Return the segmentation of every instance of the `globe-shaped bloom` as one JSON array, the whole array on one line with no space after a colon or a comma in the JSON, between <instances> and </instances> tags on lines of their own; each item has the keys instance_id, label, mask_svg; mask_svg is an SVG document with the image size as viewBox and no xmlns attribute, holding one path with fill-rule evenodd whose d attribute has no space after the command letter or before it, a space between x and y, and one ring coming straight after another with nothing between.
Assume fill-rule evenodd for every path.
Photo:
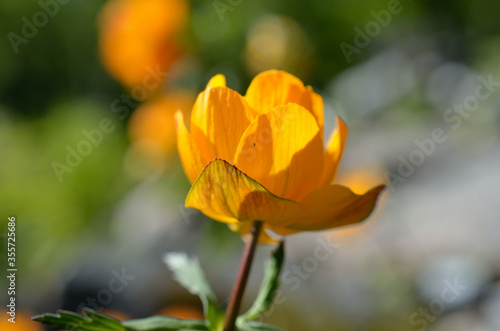
<instances>
[{"instance_id":1,"label":"globe-shaped bloom","mask_svg":"<svg viewBox=\"0 0 500 331\"><path fill-rule=\"evenodd\" d=\"M152 96L159 91L164 83L167 73L175 61L182 55L183 51L179 38L185 27L189 14L189 2L185 0L108 0L102 10L99 21L99 47L101 60L110 74L131 91L133 97L141 101Z\"/></svg>"},{"instance_id":2,"label":"globe-shaped bloom","mask_svg":"<svg viewBox=\"0 0 500 331\"><path fill-rule=\"evenodd\" d=\"M262 73L253 78L245 97L225 86L225 76L217 75L211 79L204 91L199 94L192 111L188 130L181 110L176 113L178 148L185 171L192 185L186 200L186 206L198 209L211 218L228 224L230 228L243 234L248 232L253 221L263 221L266 228L278 234L285 235L301 231L322 230L359 222L365 219L373 210L384 185L378 186L361 195L354 194L349 188L332 183L344 148L348 129L344 122L337 116L337 125L325 146L323 137L324 123L322 97L294 76L283 71L271 70ZM261 240L266 241L268 237L264 235Z\"/></svg>"}]
</instances>

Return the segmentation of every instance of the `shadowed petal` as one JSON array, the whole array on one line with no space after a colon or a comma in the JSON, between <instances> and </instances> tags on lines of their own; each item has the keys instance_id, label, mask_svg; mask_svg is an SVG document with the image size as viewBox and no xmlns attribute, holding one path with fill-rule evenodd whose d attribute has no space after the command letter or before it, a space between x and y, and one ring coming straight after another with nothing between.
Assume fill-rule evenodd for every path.
<instances>
[{"instance_id":1,"label":"shadowed petal","mask_svg":"<svg viewBox=\"0 0 500 331\"><path fill-rule=\"evenodd\" d=\"M188 178L191 183L194 182L205 166L206 162L204 161L198 148L194 142L184 123L184 117L182 111L178 110L175 114L175 118L177 133L177 144L179 153L183 167Z\"/></svg>"},{"instance_id":2,"label":"shadowed petal","mask_svg":"<svg viewBox=\"0 0 500 331\"><path fill-rule=\"evenodd\" d=\"M344 149L347 138L348 128L344 121L338 116L336 118L336 128L333 130L331 135L327 144L327 148L325 157L324 162L323 176L322 181L322 185L328 185L332 183L335 177L336 171L340 162Z\"/></svg>"},{"instance_id":3,"label":"shadowed petal","mask_svg":"<svg viewBox=\"0 0 500 331\"><path fill-rule=\"evenodd\" d=\"M315 231L328 229L361 222L369 216L373 210L375 206L380 193L385 189L385 185L381 185L374 188L363 195L355 195L349 188L338 185L332 185L323 187L311 193L300 201L303 207L300 215L290 220L286 225L287 231L281 226L271 228L276 232L282 234L289 234L298 231Z\"/></svg>"},{"instance_id":4,"label":"shadowed petal","mask_svg":"<svg viewBox=\"0 0 500 331\"><path fill-rule=\"evenodd\" d=\"M222 222L230 223L259 220L274 224L278 224L300 211L300 203L277 197L261 185L234 166L223 160L217 158L208 165L194 183L186 198L186 207L196 208L209 217L216 219Z\"/></svg>"},{"instance_id":5,"label":"shadowed petal","mask_svg":"<svg viewBox=\"0 0 500 331\"><path fill-rule=\"evenodd\" d=\"M310 111L315 118L321 131L321 137L323 137L324 117L324 107L323 100L322 96L315 92L313 90L311 86L307 86L302 96L300 103L301 105Z\"/></svg>"},{"instance_id":6,"label":"shadowed petal","mask_svg":"<svg viewBox=\"0 0 500 331\"><path fill-rule=\"evenodd\" d=\"M241 223L236 223L228 224L228 227L233 231L238 233L243 236L249 235L253 222L239 222ZM260 232L259 239L259 243L264 244L275 244L279 241L272 238L266 233L265 228L269 225L265 224L264 225L264 229Z\"/></svg>"}]
</instances>

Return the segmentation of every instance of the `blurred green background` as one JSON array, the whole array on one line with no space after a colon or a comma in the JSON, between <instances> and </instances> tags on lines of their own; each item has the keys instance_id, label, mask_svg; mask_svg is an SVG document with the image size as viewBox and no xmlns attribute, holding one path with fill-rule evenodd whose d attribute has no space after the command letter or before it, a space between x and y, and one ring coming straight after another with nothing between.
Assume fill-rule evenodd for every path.
<instances>
[{"instance_id":1,"label":"blurred green background","mask_svg":"<svg viewBox=\"0 0 500 331\"><path fill-rule=\"evenodd\" d=\"M171 119L175 107L189 112L190 102L216 72L226 74L228 86L243 94L252 78L260 71L275 68L293 73L324 96L327 132L333 128L334 113L343 116L350 128L350 137L338 180L362 191L379 182L391 183L376 213L364 225L330 232L295 235L288 240L283 295L265 320L289 330L500 330L499 194L500 56L500 2L491 0L433 1L357 0L269 1L260 0L168 1L156 13L168 12L167 19L181 21L164 33L156 19L169 26L166 18L141 9L148 0L126 10L127 0L2 1L0 5L0 99L0 219L2 275L5 269L7 217L16 216L17 294L18 311L26 316L62 308L72 310L95 297L100 308L121 318L135 318L160 313L191 317L200 313L200 303L177 286L161 260L166 251L185 251L198 256L222 301L228 296L235 276L243 241L224 226L182 207L189 186L176 153ZM159 67L168 75L146 98L137 97L133 78L145 73L140 70ZM303 266L321 240L336 242L333 254L306 275L293 274L294 266ZM248 307L259 286L262 268L271 248L261 248L244 304ZM133 279L109 300L98 297L117 273L124 272ZM420 147L439 128L447 137L428 153ZM162 47L161 51L139 52L151 39ZM104 119L109 130L90 139L86 134L101 128ZM2 305L7 303L5 276L0 280ZM14 330L39 330L40 326L28 322ZM490 93L483 100L476 97L478 85ZM443 297L443 291L451 286L453 295ZM157 129L165 133L160 138L151 133ZM155 104L163 97L168 106ZM147 17L134 22L135 15ZM171 101L181 94L187 98Z\"/></svg>"}]
</instances>

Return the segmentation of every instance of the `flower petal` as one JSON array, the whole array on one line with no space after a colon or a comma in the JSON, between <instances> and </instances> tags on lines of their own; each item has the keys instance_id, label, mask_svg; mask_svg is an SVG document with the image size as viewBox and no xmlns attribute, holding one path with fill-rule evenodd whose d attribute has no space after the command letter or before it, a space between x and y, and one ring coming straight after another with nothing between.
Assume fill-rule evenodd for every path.
<instances>
[{"instance_id":1,"label":"flower petal","mask_svg":"<svg viewBox=\"0 0 500 331\"><path fill-rule=\"evenodd\" d=\"M218 75L213 76L207 84L206 88L213 87L226 87L226 81L225 76L221 74L216 74Z\"/></svg>"},{"instance_id":2,"label":"flower petal","mask_svg":"<svg viewBox=\"0 0 500 331\"><path fill-rule=\"evenodd\" d=\"M273 227L274 231L281 234L289 234L298 231L315 231L328 229L361 222L370 215L374 208L380 193L385 189L385 185L381 185L374 188L363 195L355 195L349 188L338 185L332 185L323 187L315 191L311 192L308 196L301 200L303 207L301 214L293 219L286 225L287 231L281 226Z\"/></svg>"},{"instance_id":3,"label":"flower petal","mask_svg":"<svg viewBox=\"0 0 500 331\"><path fill-rule=\"evenodd\" d=\"M226 87L211 87L199 94L192 111L190 126L190 131L193 138L199 148L204 159L207 163L216 158L222 158L232 163L239 140L245 130L251 122L252 117L251 112L244 98L236 92Z\"/></svg>"},{"instance_id":4,"label":"flower petal","mask_svg":"<svg viewBox=\"0 0 500 331\"><path fill-rule=\"evenodd\" d=\"M186 207L196 208L208 216L222 222L231 223L259 220L274 224L279 224L301 210L300 204L294 201L277 197L261 185L234 166L223 160L217 159L209 163L194 183L186 198Z\"/></svg>"},{"instance_id":5,"label":"flower petal","mask_svg":"<svg viewBox=\"0 0 500 331\"><path fill-rule=\"evenodd\" d=\"M300 104L311 112L315 118L321 131L323 132L324 122L324 107L323 100L322 96L315 92L313 90L311 86L307 86L303 94L301 99ZM321 133L322 138L324 133Z\"/></svg>"},{"instance_id":6,"label":"flower petal","mask_svg":"<svg viewBox=\"0 0 500 331\"><path fill-rule=\"evenodd\" d=\"M239 222L241 223L236 223L228 224L228 227L233 231L238 233L243 236L247 236L250 232L252 226L252 222ZM264 227L259 236L259 243L264 244L276 244L278 241L269 236L265 230L268 224L264 224Z\"/></svg>"},{"instance_id":7,"label":"flower petal","mask_svg":"<svg viewBox=\"0 0 500 331\"><path fill-rule=\"evenodd\" d=\"M177 133L177 145L182 164L186 174L190 182L194 182L205 166L206 162L204 161L198 148L194 142L191 136L186 127L183 114L181 110L177 110L175 114L175 118Z\"/></svg>"},{"instance_id":8,"label":"flower petal","mask_svg":"<svg viewBox=\"0 0 500 331\"><path fill-rule=\"evenodd\" d=\"M303 84L300 79L286 72L277 70L270 70L258 74L252 81L247 91L246 96L248 103L254 112L255 116L266 113L272 110L275 106L282 105L292 102L299 104L305 89Z\"/></svg>"},{"instance_id":9,"label":"flower petal","mask_svg":"<svg viewBox=\"0 0 500 331\"><path fill-rule=\"evenodd\" d=\"M289 103L288 105L276 107L273 111L261 115L255 119L245 132L242 137L236 153L236 165L243 171L256 180L269 190L278 196L294 200L299 199L318 187L322 176L324 155L323 144L319 128L314 118L308 110L294 103Z\"/></svg>"},{"instance_id":10,"label":"flower petal","mask_svg":"<svg viewBox=\"0 0 500 331\"><path fill-rule=\"evenodd\" d=\"M322 186L331 184L333 182L336 172L338 166L340 162L344 149L347 138L348 128L344 121L337 115L336 120L337 124L335 129L333 130L328 142L327 147L323 172Z\"/></svg>"}]
</instances>

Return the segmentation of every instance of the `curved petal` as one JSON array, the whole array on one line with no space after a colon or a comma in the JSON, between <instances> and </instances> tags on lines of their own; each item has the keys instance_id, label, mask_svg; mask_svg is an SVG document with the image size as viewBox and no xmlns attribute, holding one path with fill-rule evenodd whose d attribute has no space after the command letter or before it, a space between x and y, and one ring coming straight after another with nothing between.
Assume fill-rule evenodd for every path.
<instances>
[{"instance_id":1,"label":"curved petal","mask_svg":"<svg viewBox=\"0 0 500 331\"><path fill-rule=\"evenodd\" d=\"M385 185L381 185L374 188L363 195L355 195L349 188L338 185L332 185L323 187L311 193L301 201L303 208L300 216L293 218L286 226L287 230L280 226L273 227L274 231L281 234L289 234L298 231L315 231L328 229L361 222L369 216L373 210L375 206L380 193L385 189Z\"/></svg>"},{"instance_id":2,"label":"curved petal","mask_svg":"<svg viewBox=\"0 0 500 331\"><path fill-rule=\"evenodd\" d=\"M199 94L191 114L190 131L193 138L201 152L206 164L216 158L222 158L233 163L235 152L240 138L245 130L251 122L252 117L251 112L244 98L236 92L226 87L212 87Z\"/></svg>"},{"instance_id":3,"label":"curved petal","mask_svg":"<svg viewBox=\"0 0 500 331\"><path fill-rule=\"evenodd\" d=\"M347 138L348 128L344 121L338 116L336 118L336 128L332 132L329 139L325 156L322 182L322 186L331 184L335 177L336 171L340 162L344 149Z\"/></svg>"},{"instance_id":4,"label":"curved petal","mask_svg":"<svg viewBox=\"0 0 500 331\"><path fill-rule=\"evenodd\" d=\"M255 116L266 113L272 110L275 106L282 105L292 102L299 104L305 89L303 84L300 79L286 72L277 70L270 70L261 73L254 77L248 89L245 97L253 111Z\"/></svg>"},{"instance_id":5,"label":"curved petal","mask_svg":"<svg viewBox=\"0 0 500 331\"><path fill-rule=\"evenodd\" d=\"M315 118L321 131L323 132L324 122L324 107L323 100L322 96L315 92L313 90L311 86L307 86L303 94L301 99L300 104L311 112ZM323 133L321 135L323 138Z\"/></svg>"},{"instance_id":6,"label":"curved petal","mask_svg":"<svg viewBox=\"0 0 500 331\"><path fill-rule=\"evenodd\" d=\"M209 87L226 87L226 81L225 76L221 74L216 74L218 75L213 76L207 84L206 86L207 90Z\"/></svg>"},{"instance_id":7,"label":"curved petal","mask_svg":"<svg viewBox=\"0 0 500 331\"><path fill-rule=\"evenodd\" d=\"M194 142L191 136L186 127L183 114L181 110L177 110L175 114L175 119L177 134L177 145L182 164L186 174L190 182L194 182L205 166L206 162L204 161L198 148Z\"/></svg>"},{"instance_id":8,"label":"curved petal","mask_svg":"<svg viewBox=\"0 0 500 331\"><path fill-rule=\"evenodd\" d=\"M322 176L324 152L322 139L320 135L320 131L315 119L308 110L294 103L289 103L288 105L276 107L273 111L261 115L255 119L245 132L242 137L236 153L236 165L243 171L256 180L269 190L278 196L294 200L299 199L318 187Z\"/></svg>"},{"instance_id":9,"label":"curved petal","mask_svg":"<svg viewBox=\"0 0 500 331\"><path fill-rule=\"evenodd\" d=\"M294 201L277 197L251 178L234 166L223 160L217 159L209 163L194 183L186 198L186 207L196 208L209 217L216 219L222 222L231 223L259 220L274 224L279 224L301 210L300 204Z\"/></svg>"}]
</instances>

